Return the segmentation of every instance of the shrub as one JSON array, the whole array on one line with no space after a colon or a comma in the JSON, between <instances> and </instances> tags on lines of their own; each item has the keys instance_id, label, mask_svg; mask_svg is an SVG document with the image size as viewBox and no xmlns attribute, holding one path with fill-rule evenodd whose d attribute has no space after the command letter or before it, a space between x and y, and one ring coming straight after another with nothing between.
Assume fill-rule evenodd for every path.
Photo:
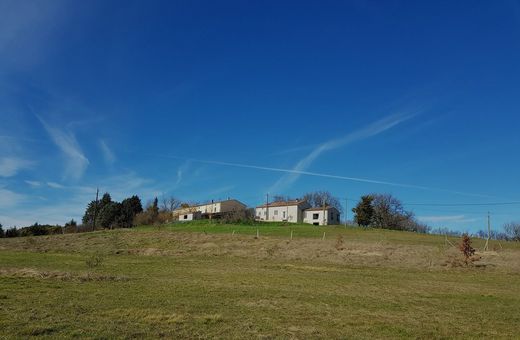
<instances>
[{"instance_id":1,"label":"shrub","mask_svg":"<svg viewBox=\"0 0 520 340\"><path fill-rule=\"evenodd\" d=\"M338 251L345 249L344 247L344 243L343 236L341 235L337 235L335 247Z\"/></svg>"},{"instance_id":2,"label":"shrub","mask_svg":"<svg viewBox=\"0 0 520 340\"><path fill-rule=\"evenodd\" d=\"M5 235L5 237L10 238L14 237L18 237L20 236L20 232L16 227L12 227L12 228L6 230Z\"/></svg>"},{"instance_id":3,"label":"shrub","mask_svg":"<svg viewBox=\"0 0 520 340\"><path fill-rule=\"evenodd\" d=\"M461 242L459 245L459 249L463 255L464 257L465 264L467 265L471 262L472 258L472 257L475 253L475 249L471 246L471 240L468 234L463 234Z\"/></svg>"},{"instance_id":4,"label":"shrub","mask_svg":"<svg viewBox=\"0 0 520 340\"><path fill-rule=\"evenodd\" d=\"M104 258L101 254L96 253L87 258L85 262L87 266L87 267L91 269L102 265Z\"/></svg>"}]
</instances>

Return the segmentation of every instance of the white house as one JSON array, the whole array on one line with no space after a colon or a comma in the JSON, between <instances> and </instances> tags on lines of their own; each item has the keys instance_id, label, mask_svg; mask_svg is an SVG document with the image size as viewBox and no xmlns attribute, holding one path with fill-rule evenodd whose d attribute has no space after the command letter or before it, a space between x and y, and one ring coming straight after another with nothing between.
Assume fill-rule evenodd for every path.
<instances>
[{"instance_id":1,"label":"white house","mask_svg":"<svg viewBox=\"0 0 520 340\"><path fill-rule=\"evenodd\" d=\"M246 205L237 200L233 199L229 199L227 200L214 202L187 207L178 209L172 212L173 217L181 221L187 221L204 218L218 218L222 217L222 215L231 213L237 211L243 211L246 209Z\"/></svg>"},{"instance_id":2,"label":"white house","mask_svg":"<svg viewBox=\"0 0 520 340\"><path fill-rule=\"evenodd\" d=\"M331 207L325 207L327 208L319 207L314 208L309 208L304 211L304 215L303 222L315 225L331 225L340 224L340 213L337 208Z\"/></svg>"},{"instance_id":3,"label":"white house","mask_svg":"<svg viewBox=\"0 0 520 340\"><path fill-rule=\"evenodd\" d=\"M272 221L300 223L303 222L303 213L305 209L310 208L310 206L307 201L301 200L293 200L289 201L283 201L270 203L259 206L255 208L255 219L262 221Z\"/></svg>"}]
</instances>

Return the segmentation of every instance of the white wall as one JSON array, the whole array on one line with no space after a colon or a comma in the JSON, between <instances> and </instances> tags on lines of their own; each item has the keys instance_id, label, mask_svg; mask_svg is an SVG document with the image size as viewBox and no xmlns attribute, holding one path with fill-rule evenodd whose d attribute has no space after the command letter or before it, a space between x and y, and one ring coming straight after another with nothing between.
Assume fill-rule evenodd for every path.
<instances>
[{"instance_id":1,"label":"white wall","mask_svg":"<svg viewBox=\"0 0 520 340\"><path fill-rule=\"evenodd\" d=\"M270 221L278 221L280 222L285 221L295 223L302 221L302 210L301 206L291 205L292 206L287 206L269 207L267 210L265 207L257 208L255 210L255 218L259 220ZM266 212L268 209L268 216L266 216Z\"/></svg>"},{"instance_id":2,"label":"white wall","mask_svg":"<svg viewBox=\"0 0 520 340\"><path fill-rule=\"evenodd\" d=\"M325 222L323 218L324 217L323 210L319 210L305 211L304 214L303 222L311 224L320 223L317 225L332 225L340 223L340 216L339 212L335 209L325 209ZM318 218L314 218L316 214Z\"/></svg>"},{"instance_id":3,"label":"white wall","mask_svg":"<svg viewBox=\"0 0 520 340\"><path fill-rule=\"evenodd\" d=\"M193 212L195 213L190 213L182 214L178 216L179 221L191 221L202 218L200 212Z\"/></svg>"}]
</instances>

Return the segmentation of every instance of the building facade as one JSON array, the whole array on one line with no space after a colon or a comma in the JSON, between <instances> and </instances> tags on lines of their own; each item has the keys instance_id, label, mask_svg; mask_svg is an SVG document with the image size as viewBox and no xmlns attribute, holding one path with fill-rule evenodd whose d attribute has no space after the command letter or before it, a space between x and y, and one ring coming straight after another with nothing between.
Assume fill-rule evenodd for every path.
<instances>
[{"instance_id":1,"label":"building facade","mask_svg":"<svg viewBox=\"0 0 520 340\"><path fill-rule=\"evenodd\" d=\"M233 199L228 199L228 200L212 202L178 209L172 212L174 219L181 221L187 221L199 219L210 218L219 218L226 214L230 214L234 212L240 212L245 211L246 205L237 200Z\"/></svg>"},{"instance_id":2,"label":"building facade","mask_svg":"<svg viewBox=\"0 0 520 340\"><path fill-rule=\"evenodd\" d=\"M282 222L303 223L303 213L305 209L310 208L310 206L307 201L301 200L293 200L291 201L287 201L275 202L267 204L262 205L255 208L255 219L261 221L273 221Z\"/></svg>"},{"instance_id":3,"label":"building facade","mask_svg":"<svg viewBox=\"0 0 520 340\"><path fill-rule=\"evenodd\" d=\"M304 211L304 215L303 222L315 225L335 225L340 224L340 213L337 209L333 207L329 207L325 208L315 207L317 208L309 208Z\"/></svg>"}]
</instances>

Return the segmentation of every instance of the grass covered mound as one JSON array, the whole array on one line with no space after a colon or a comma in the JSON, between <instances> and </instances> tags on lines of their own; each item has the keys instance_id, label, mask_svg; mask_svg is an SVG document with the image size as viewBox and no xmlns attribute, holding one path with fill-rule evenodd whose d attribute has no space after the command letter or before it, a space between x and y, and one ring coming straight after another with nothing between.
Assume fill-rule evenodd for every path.
<instances>
[{"instance_id":1,"label":"grass covered mound","mask_svg":"<svg viewBox=\"0 0 520 340\"><path fill-rule=\"evenodd\" d=\"M251 338L365 338L409 337L436 338L515 337L520 319L520 250L517 243L492 243L493 250L476 254L477 261L465 267L459 251L448 243L459 243L457 239L403 232L351 228L261 224L257 225L221 225L200 222L168 226L0 240L0 338L49 337L94 337ZM478 250L483 246L477 239L473 245Z\"/></svg>"}]
</instances>

